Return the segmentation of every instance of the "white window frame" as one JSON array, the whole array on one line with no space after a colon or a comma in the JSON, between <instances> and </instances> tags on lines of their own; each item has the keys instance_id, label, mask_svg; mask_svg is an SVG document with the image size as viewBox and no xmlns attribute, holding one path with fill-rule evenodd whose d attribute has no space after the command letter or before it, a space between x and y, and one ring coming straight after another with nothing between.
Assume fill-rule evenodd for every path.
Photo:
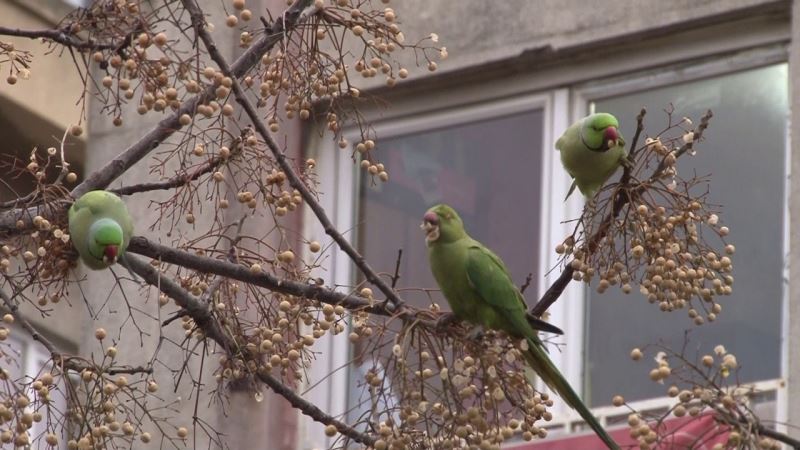
<instances>
[{"instance_id":1,"label":"white window frame","mask_svg":"<svg viewBox=\"0 0 800 450\"><path fill-rule=\"evenodd\" d=\"M554 143L570 124L587 113L588 104L592 100L716 76L788 61L786 44L767 41L766 45L701 62L685 60L654 70L639 69L624 75L586 83L573 83L569 87L543 88L537 91L499 99L491 97L493 90L483 89L478 97L469 87L469 104L458 103L461 93L457 88L450 92L437 94L446 106L437 110L405 106L402 116L378 119L372 122L376 134L383 139L541 108L544 112L541 190L539 273L536 293L527 297L531 307L561 273L557 269L545 274L559 263L553 248L573 231L573 225L564 221L580 216L583 205L582 196L574 195L564 202L571 181L563 169ZM329 214L334 225L353 242L358 208L359 167L351 158L350 150L339 150L328 135L321 137L314 133L309 144L310 153L318 162L319 178L324 181L320 203ZM582 387L586 321L585 311L586 287L580 283L570 283L559 300L549 310L551 321L564 329L564 336L554 341L568 344L561 351L551 348L550 357L571 385ZM311 389L303 395L334 416L344 416L348 395L348 380L349 342L345 332L338 336L321 338L314 349L323 353L323 358L312 365L309 372ZM311 212L306 209L304 219L305 235L332 246L319 274L328 285L350 286L355 278L350 259L328 239ZM776 423L779 431L784 431L788 412L786 381L788 377L788 315L789 283L784 281L782 301L781 360L781 378L753 383L758 389L776 392ZM333 442L324 435L323 427L304 417L301 422L300 445L301 449L324 448ZM560 401L554 410L555 419L547 425L570 434L583 422L580 416ZM784 190L784 256L789 254L789 210L788 206L790 158L787 125L786 168L786 186ZM660 397L630 403L639 410L655 410L672 404L672 399ZM592 409L602 424L623 414L618 408L602 406ZM359 139L355 129L346 129L344 135L352 143ZM527 87L516 79L514 83L520 90ZM788 280L788 265L784 265L784 280Z\"/></svg>"}]
</instances>

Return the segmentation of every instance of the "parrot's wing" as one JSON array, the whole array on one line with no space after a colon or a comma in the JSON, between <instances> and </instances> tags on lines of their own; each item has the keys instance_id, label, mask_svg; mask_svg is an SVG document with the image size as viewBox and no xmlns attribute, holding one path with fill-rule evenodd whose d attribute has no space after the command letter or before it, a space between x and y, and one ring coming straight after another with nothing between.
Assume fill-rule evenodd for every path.
<instances>
[{"instance_id":1,"label":"parrot's wing","mask_svg":"<svg viewBox=\"0 0 800 450\"><path fill-rule=\"evenodd\" d=\"M468 260L466 266L468 283L486 303L490 305L499 312L510 322L521 321L516 327L524 336L525 322L534 329L557 334L563 334L562 330L555 326L532 316L526 318L526 305L522 296L515 286L505 266L500 258L482 245L475 243L468 249Z\"/></svg>"},{"instance_id":2,"label":"parrot's wing","mask_svg":"<svg viewBox=\"0 0 800 450\"><path fill-rule=\"evenodd\" d=\"M518 298L518 293L504 264L494 253L482 246L473 244L468 250L467 277L472 288L476 290L482 299L488 304L497 308L515 310L524 308ZM512 299L517 299L516 301L508 301Z\"/></svg>"}]
</instances>

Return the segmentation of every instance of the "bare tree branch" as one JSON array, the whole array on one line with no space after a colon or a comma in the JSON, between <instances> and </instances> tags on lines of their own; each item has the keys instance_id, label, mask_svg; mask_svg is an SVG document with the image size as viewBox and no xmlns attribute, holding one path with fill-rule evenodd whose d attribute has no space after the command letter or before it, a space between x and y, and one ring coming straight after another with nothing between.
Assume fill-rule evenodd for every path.
<instances>
[{"instance_id":1,"label":"bare tree branch","mask_svg":"<svg viewBox=\"0 0 800 450\"><path fill-rule=\"evenodd\" d=\"M273 377L259 371L258 378L267 385L275 392L283 397L304 414L316 421L328 425L333 425L340 434L347 436L364 445L373 446L377 439L367 434L359 432L352 427L338 420L327 414L315 405L303 398Z\"/></svg>"},{"instance_id":2,"label":"bare tree branch","mask_svg":"<svg viewBox=\"0 0 800 450\"><path fill-rule=\"evenodd\" d=\"M225 349L228 356L239 353L246 359L255 358L244 348L239 348L231 337L224 333L218 322L214 318L207 304L202 303L198 298L191 295L170 279L162 276L155 268L135 257L129 255L128 261L132 269L149 284L156 287L176 301L179 306L194 320L207 337L212 339ZM329 415L312 403L306 400L276 378L266 372L258 371L257 378L275 392L283 397L294 407L300 410L306 415L325 425L332 425L341 433L364 445L374 445L376 438L359 432L353 428Z\"/></svg>"},{"instance_id":3,"label":"bare tree branch","mask_svg":"<svg viewBox=\"0 0 800 450\"><path fill-rule=\"evenodd\" d=\"M219 156L215 156L198 167L196 167L190 172L184 172L176 175L167 180L158 182L142 183L108 190L121 196L129 195L157 190L165 190L186 185L202 176L215 170L227 160ZM231 146L234 155L238 150L241 140L237 138Z\"/></svg>"},{"instance_id":4,"label":"bare tree branch","mask_svg":"<svg viewBox=\"0 0 800 450\"><path fill-rule=\"evenodd\" d=\"M71 48L82 50L96 50L117 48L117 44L111 43L101 43L90 40L84 41L69 34L67 30L59 29L35 30L14 28L4 27L0 27L0 35L22 37L33 39L46 39Z\"/></svg>"},{"instance_id":5,"label":"bare tree branch","mask_svg":"<svg viewBox=\"0 0 800 450\"><path fill-rule=\"evenodd\" d=\"M772 429L766 427L760 424L758 427L758 434L764 436L771 438L792 446L793 449L798 450L800 449L800 440L791 437L785 434Z\"/></svg>"},{"instance_id":6,"label":"bare tree branch","mask_svg":"<svg viewBox=\"0 0 800 450\"><path fill-rule=\"evenodd\" d=\"M392 316L402 312L392 306L379 303L375 304L364 298L342 293L314 284L306 284L279 278L264 272L256 273L241 265L232 263L226 260L211 258L157 244L143 237L137 236L132 238L127 251L139 254L168 263L205 273L212 273L285 294L297 296L335 305L341 305L350 310L357 311L362 311L385 316ZM185 307L180 301L179 306ZM178 285L174 287L182 290Z\"/></svg>"},{"instance_id":7,"label":"bare tree branch","mask_svg":"<svg viewBox=\"0 0 800 450\"><path fill-rule=\"evenodd\" d=\"M233 91L237 101L245 111L258 133L265 142L285 174L291 186L300 193L305 203L311 208L327 235L331 236L341 249L345 252L364 275L368 282L376 286L385 295L386 299L398 307L402 307L402 302L393 289L381 279L364 258L352 245L335 227L321 206L300 178L272 137L258 113L255 107L246 95L238 81L237 73L234 66L230 66L219 51L212 37L204 27L202 12L197 4L192 0L182 0L186 9L190 12L195 29L208 51L211 58L216 62L223 74L231 78Z\"/></svg>"},{"instance_id":8,"label":"bare tree branch","mask_svg":"<svg viewBox=\"0 0 800 450\"><path fill-rule=\"evenodd\" d=\"M230 346L229 338L222 330L214 319L207 304L202 303L169 278L163 276L152 266L131 255L127 255L126 259L132 270L143 278L145 282L156 287L175 301L182 309L188 315L202 328L206 335L224 347L229 353L234 347Z\"/></svg>"}]
</instances>

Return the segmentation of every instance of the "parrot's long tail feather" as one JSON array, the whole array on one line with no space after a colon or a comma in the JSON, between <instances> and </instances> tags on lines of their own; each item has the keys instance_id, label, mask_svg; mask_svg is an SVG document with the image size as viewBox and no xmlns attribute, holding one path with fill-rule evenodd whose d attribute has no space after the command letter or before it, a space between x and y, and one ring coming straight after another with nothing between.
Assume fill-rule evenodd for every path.
<instances>
[{"instance_id":1,"label":"parrot's long tail feather","mask_svg":"<svg viewBox=\"0 0 800 450\"><path fill-rule=\"evenodd\" d=\"M573 180L568 192L565 197L564 200L565 201L568 199L575 189L577 185L577 181L575 180Z\"/></svg>"},{"instance_id":2,"label":"parrot's long tail feather","mask_svg":"<svg viewBox=\"0 0 800 450\"><path fill-rule=\"evenodd\" d=\"M602 441L612 450L619 450L619 446L616 443L608 434L563 376L548 357L540 343L528 338L529 350L524 353L526 360L531 367L546 384L553 390L571 407L576 410Z\"/></svg>"}]
</instances>

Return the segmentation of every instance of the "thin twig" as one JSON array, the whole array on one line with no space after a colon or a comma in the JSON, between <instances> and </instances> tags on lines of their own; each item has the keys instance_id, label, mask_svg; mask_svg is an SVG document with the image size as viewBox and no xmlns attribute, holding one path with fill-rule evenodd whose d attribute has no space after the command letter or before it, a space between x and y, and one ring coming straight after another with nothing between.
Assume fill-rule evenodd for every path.
<instances>
[{"instance_id":1,"label":"thin twig","mask_svg":"<svg viewBox=\"0 0 800 450\"><path fill-rule=\"evenodd\" d=\"M139 366L135 367L127 367L111 368L103 372L109 375L126 374L153 374L154 370L151 366Z\"/></svg>"},{"instance_id":2,"label":"thin twig","mask_svg":"<svg viewBox=\"0 0 800 450\"><path fill-rule=\"evenodd\" d=\"M520 289L520 293L524 294L525 290L529 287L531 282L532 282L533 275L534 274L530 273L526 276L525 282L521 285Z\"/></svg>"},{"instance_id":3,"label":"thin twig","mask_svg":"<svg viewBox=\"0 0 800 450\"><path fill-rule=\"evenodd\" d=\"M20 325L31 337L31 338L40 343L44 346L53 358L59 358L62 354L58 347L36 329L25 317L20 314L18 305L13 300L4 290L0 289L0 296L5 306L10 312L14 318Z\"/></svg>"},{"instance_id":4,"label":"thin twig","mask_svg":"<svg viewBox=\"0 0 800 450\"><path fill-rule=\"evenodd\" d=\"M222 329L214 318L207 304L203 304L196 298L192 296L171 279L162 276L155 268L133 255L127 254L127 261L134 272L140 276L149 284L157 287L165 294L174 300L203 330L205 335L209 337L223 345L228 341L228 337L224 333Z\"/></svg>"},{"instance_id":5,"label":"thin twig","mask_svg":"<svg viewBox=\"0 0 800 450\"><path fill-rule=\"evenodd\" d=\"M298 409L304 414L316 421L326 425L333 425L341 435L347 436L360 443L371 447L375 445L376 438L356 430L352 427L334 418L320 409L314 404L302 398L302 397L272 376L259 370L258 375L259 380L269 386L272 390L286 399L294 408Z\"/></svg>"},{"instance_id":6,"label":"thin twig","mask_svg":"<svg viewBox=\"0 0 800 450\"><path fill-rule=\"evenodd\" d=\"M108 190L121 196L130 195L137 193L159 190L166 190L185 185L197 179L203 175L212 172L228 160L219 156L215 156L200 166L195 168L189 173L185 173L178 174L167 180L158 182L142 183ZM240 147L241 138L237 138L231 148L235 150Z\"/></svg>"},{"instance_id":7,"label":"thin twig","mask_svg":"<svg viewBox=\"0 0 800 450\"><path fill-rule=\"evenodd\" d=\"M398 254L394 274L391 279L391 288L395 290L398 280L399 282L400 277L400 273L399 273L402 255L403 251L402 248L398 250Z\"/></svg>"}]
</instances>

